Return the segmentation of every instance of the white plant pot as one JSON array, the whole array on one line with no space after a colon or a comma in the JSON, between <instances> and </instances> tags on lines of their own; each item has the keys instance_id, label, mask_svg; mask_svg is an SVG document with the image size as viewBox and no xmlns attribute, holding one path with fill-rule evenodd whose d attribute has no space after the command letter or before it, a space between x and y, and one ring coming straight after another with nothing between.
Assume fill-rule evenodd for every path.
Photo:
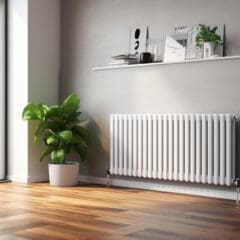
<instances>
[{"instance_id":1,"label":"white plant pot","mask_svg":"<svg viewBox=\"0 0 240 240\"><path fill-rule=\"evenodd\" d=\"M77 162L68 162L65 164L53 164L49 163L48 165L49 171L49 175L50 185L55 186L73 186L78 184L79 176L79 163Z\"/></svg>"},{"instance_id":2,"label":"white plant pot","mask_svg":"<svg viewBox=\"0 0 240 240\"><path fill-rule=\"evenodd\" d=\"M204 58L208 58L214 55L214 51L215 45L213 42L204 42L203 49L203 56Z\"/></svg>"}]
</instances>

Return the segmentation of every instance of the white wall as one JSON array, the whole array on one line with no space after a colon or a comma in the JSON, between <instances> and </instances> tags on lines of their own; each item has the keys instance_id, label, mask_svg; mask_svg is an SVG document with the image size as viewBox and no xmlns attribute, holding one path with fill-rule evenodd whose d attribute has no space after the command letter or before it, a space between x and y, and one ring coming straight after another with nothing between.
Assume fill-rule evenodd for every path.
<instances>
[{"instance_id":1,"label":"white wall","mask_svg":"<svg viewBox=\"0 0 240 240\"><path fill-rule=\"evenodd\" d=\"M12 181L28 182L28 127L27 123L23 122L21 118L22 109L28 103L28 29L28 0L10 0L8 3L8 40L9 38L8 47L9 47L8 52L8 141L8 176Z\"/></svg>"},{"instance_id":2,"label":"white wall","mask_svg":"<svg viewBox=\"0 0 240 240\"><path fill-rule=\"evenodd\" d=\"M9 171L8 175L11 180L16 181L28 182L35 181L44 181L48 179L47 164L45 163L39 164L39 158L41 147L33 146L33 125L22 121L21 114L24 106L29 102L52 104L58 103L58 76L59 72L60 18L60 4L59 0L9 0L9 70L9 89L8 94L9 108L9 125L8 129L9 133L8 152Z\"/></svg>"}]
</instances>

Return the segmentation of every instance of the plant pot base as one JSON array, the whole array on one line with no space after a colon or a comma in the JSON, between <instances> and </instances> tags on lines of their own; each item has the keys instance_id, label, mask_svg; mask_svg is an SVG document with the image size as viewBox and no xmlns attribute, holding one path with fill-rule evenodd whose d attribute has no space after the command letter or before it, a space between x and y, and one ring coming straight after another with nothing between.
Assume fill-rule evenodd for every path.
<instances>
[{"instance_id":1,"label":"plant pot base","mask_svg":"<svg viewBox=\"0 0 240 240\"><path fill-rule=\"evenodd\" d=\"M73 186L78 184L79 178L79 163L77 162L68 162L65 164L53 164L49 163L48 165L49 171L49 177L50 185L55 186L62 187L69 186Z\"/></svg>"}]
</instances>

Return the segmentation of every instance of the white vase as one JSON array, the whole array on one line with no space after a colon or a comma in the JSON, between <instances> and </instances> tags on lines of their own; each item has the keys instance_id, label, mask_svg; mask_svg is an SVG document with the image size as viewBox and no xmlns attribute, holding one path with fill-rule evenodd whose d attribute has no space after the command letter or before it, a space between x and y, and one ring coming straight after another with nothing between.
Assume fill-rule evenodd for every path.
<instances>
[{"instance_id":1,"label":"white vase","mask_svg":"<svg viewBox=\"0 0 240 240\"><path fill-rule=\"evenodd\" d=\"M50 185L55 186L73 186L78 184L79 178L79 163L77 162L68 162L65 164L53 164L49 163L48 165L49 171L49 177Z\"/></svg>"},{"instance_id":2,"label":"white vase","mask_svg":"<svg viewBox=\"0 0 240 240\"><path fill-rule=\"evenodd\" d=\"M213 42L204 42L203 49L203 58L208 58L214 55L214 50L215 46Z\"/></svg>"}]
</instances>

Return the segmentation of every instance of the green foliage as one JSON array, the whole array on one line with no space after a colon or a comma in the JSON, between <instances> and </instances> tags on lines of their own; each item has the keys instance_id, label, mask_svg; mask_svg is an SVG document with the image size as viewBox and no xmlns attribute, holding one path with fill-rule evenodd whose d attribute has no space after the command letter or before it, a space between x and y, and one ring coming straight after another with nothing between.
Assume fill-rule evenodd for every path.
<instances>
[{"instance_id":1,"label":"green foliage","mask_svg":"<svg viewBox=\"0 0 240 240\"><path fill-rule=\"evenodd\" d=\"M47 106L42 104L38 104L30 103L23 109L22 116L23 120L32 121L39 121L34 135L34 143L38 145L40 138L44 142L47 148L43 151L40 157L40 161L41 161L50 154L51 159L51 163L61 164L65 163L65 158L68 153L72 150L76 152L80 155L81 160L85 159L87 153L87 149L90 142L90 137L87 129L80 125L87 120L79 119L79 116L82 114L78 110L80 106L80 99L76 94L72 94L66 98L61 105Z\"/></svg>"},{"instance_id":2,"label":"green foliage","mask_svg":"<svg viewBox=\"0 0 240 240\"><path fill-rule=\"evenodd\" d=\"M200 30L195 39L196 46L200 48L203 46L204 42L213 42L215 45L216 46L220 44L222 44L221 36L216 33L218 27L209 28L211 27L209 26L201 25L200 23Z\"/></svg>"}]
</instances>

